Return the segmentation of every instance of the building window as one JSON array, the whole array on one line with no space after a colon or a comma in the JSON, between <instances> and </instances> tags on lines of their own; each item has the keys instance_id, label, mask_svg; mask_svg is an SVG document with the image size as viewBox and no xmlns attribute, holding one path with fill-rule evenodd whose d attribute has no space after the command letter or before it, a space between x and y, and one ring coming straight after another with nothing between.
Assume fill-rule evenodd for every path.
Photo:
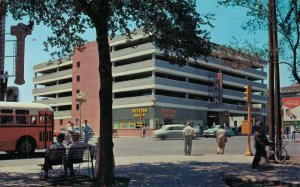
<instances>
[{"instance_id":1,"label":"building window","mask_svg":"<svg viewBox=\"0 0 300 187\"><path fill-rule=\"evenodd\" d=\"M78 74L76 77L76 81L79 82L80 82L80 76Z\"/></svg>"},{"instance_id":2,"label":"building window","mask_svg":"<svg viewBox=\"0 0 300 187\"><path fill-rule=\"evenodd\" d=\"M76 110L79 111L79 104L76 104Z\"/></svg>"},{"instance_id":3,"label":"building window","mask_svg":"<svg viewBox=\"0 0 300 187\"><path fill-rule=\"evenodd\" d=\"M80 61L77 61L77 68L80 68Z\"/></svg>"},{"instance_id":4,"label":"building window","mask_svg":"<svg viewBox=\"0 0 300 187\"><path fill-rule=\"evenodd\" d=\"M60 125L63 125L63 119L60 119L59 122Z\"/></svg>"},{"instance_id":5,"label":"building window","mask_svg":"<svg viewBox=\"0 0 300 187\"><path fill-rule=\"evenodd\" d=\"M76 93L79 93L80 91L81 90L76 90Z\"/></svg>"}]
</instances>

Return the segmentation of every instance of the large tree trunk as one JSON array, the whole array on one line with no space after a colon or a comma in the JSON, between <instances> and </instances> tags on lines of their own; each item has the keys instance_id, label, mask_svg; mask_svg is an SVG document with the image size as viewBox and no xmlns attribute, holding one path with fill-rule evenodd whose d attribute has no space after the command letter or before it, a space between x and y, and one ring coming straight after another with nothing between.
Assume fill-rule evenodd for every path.
<instances>
[{"instance_id":1,"label":"large tree trunk","mask_svg":"<svg viewBox=\"0 0 300 187\"><path fill-rule=\"evenodd\" d=\"M99 186L104 186L111 187L114 183L114 157L113 152L112 129L112 74L110 56L109 46L108 39L108 27L107 22L108 10L108 3L104 0L103 3L100 7L101 10L99 12L95 24L97 36L99 59L100 86L99 96L100 104L100 153L99 172L97 177L97 181Z\"/></svg>"}]
</instances>

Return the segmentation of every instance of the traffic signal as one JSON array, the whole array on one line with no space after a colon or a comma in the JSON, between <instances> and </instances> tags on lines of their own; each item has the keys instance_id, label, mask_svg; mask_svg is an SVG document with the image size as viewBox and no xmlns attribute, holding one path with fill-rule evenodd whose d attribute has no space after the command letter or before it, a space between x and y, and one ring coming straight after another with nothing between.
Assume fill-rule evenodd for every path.
<instances>
[{"instance_id":1,"label":"traffic signal","mask_svg":"<svg viewBox=\"0 0 300 187\"><path fill-rule=\"evenodd\" d=\"M246 95L246 97L244 97L247 102L250 103L251 103L252 99L252 89L251 85L248 85L243 88L245 88L245 92L244 92Z\"/></svg>"}]
</instances>

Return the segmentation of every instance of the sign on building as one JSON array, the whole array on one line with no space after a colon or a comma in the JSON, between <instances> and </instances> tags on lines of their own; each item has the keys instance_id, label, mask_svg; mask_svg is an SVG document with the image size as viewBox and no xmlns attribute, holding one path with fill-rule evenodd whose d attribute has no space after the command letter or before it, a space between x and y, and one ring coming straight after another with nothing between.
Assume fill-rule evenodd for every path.
<instances>
[{"instance_id":1,"label":"sign on building","mask_svg":"<svg viewBox=\"0 0 300 187\"><path fill-rule=\"evenodd\" d=\"M300 97L287 97L282 99L282 106L283 120L284 122L293 121L300 121Z\"/></svg>"},{"instance_id":2,"label":"sign on building","mask_svg":"<svg viewBox=\"0 0 300 187\"><path fill-rule=\"evenodd\" d=\"M223 77L222 73L217 73L215 74L214 87L214 102L216 106L220 106L222 105L223 89Z\"/></svg>"}]
</instances>

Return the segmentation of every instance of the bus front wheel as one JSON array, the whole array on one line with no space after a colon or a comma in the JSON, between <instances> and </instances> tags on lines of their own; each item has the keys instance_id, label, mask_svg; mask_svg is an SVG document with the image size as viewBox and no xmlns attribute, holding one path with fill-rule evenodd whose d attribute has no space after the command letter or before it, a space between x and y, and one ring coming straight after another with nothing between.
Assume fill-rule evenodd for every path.
<instances>
[{"instance_id":1,"label":"bus front wheel","mask_svg":"<svg viewBox=\"0 0 300 187\"><path fill-rule=\"evenodd\" d=\"M36 146L35 148L35 144L33 140L29 138L23 138L25 139L21 139L18 143L17 146L17 150L18 154L24 157L30 155L32 155L34 153Z\"/></svg>"}]
</instances>

